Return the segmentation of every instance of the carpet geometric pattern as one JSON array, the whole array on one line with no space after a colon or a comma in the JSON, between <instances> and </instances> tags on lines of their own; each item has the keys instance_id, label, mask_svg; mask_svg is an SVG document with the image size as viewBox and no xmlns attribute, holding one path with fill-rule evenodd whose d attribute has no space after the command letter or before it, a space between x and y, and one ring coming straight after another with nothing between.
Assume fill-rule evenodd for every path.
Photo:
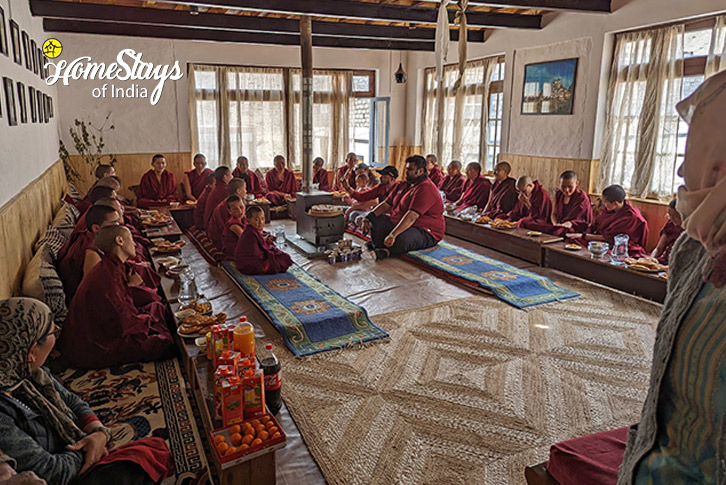
<instances>
[{"instance_id":1,"label":"carpet geometric pattern","mask_svg":"<svg viewBox=\"0 0 726 485\"><path fill-rule=\"evenodd\" d=\"M287 352L280 353L285 374L283 397L311 452L330 484L522 484L524 466L546 460L550 446L558 441L634 423L638 420L648 384L652 347L661 306L571 278L567 285L583 297L523 312L503 303L479 295L419 309L378 316L372 319L391 335L390 341L352 351L324 353L301 361Z\"/></svg>"}]
</instances>

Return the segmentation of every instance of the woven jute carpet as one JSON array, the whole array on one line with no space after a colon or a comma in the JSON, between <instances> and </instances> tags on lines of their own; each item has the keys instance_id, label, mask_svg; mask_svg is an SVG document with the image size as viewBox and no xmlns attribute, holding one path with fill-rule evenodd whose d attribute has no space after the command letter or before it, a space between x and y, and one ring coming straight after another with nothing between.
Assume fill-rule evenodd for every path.
<instances>
[{"instance_id":1,"label":"woven jute carpet","mask_svg":"<svg viewBox=\"0 0 726 485\"><path fill-rule=\"evenodd\" d=\"M637 422L648 384L652 347L660 306L571 278L567 287L582 294L581 298L545 305L531 311L518 310L492 297L478 295L424 308L372 317L373 321L390 334L390 340L301 359L280 351L283 362L283 397L305 441L330 484L524 484L523 467L546 459L551 444L566 439Z\"/></svg>"}]
</instances>

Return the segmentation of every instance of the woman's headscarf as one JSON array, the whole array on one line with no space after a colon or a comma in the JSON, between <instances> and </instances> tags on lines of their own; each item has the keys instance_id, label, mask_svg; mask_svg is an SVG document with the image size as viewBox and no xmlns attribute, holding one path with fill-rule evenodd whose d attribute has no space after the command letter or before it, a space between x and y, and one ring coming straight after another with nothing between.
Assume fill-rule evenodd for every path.
<instances>
[{"instance_id":1,"label":"woman's headscarf","mask_svg":"<svg viewBox=\"0 0 726 485\"><path fill-rule=\"evenodd\" d=\"M65 403L55 388L47 372L42 368L32 371L28 359L28 354L32 345L49 334L53 324L51 311L43 302L29 298L11 298L0 302L0 391L7 392L45 418L50 426L55 429L66 443L71 444L86 436L75 423L75 416Z\"/></svg>"}]
</instances>

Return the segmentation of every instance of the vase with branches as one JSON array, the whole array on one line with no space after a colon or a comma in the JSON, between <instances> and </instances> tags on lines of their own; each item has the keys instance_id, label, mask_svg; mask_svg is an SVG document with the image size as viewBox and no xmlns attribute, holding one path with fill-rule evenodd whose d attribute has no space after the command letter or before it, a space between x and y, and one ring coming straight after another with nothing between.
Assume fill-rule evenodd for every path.
<instances>
[{"instance_id":1,"label":"vase with branches","mask_svg":"<svg viewBox=\"0 0 726 485\"><path fill-rule=\"evenodd\" d=\"M100 127L93 124L90 120L87 122L83 120L75 119L74 124L69 130L75 151L83 158L91 180L93 180L95 169L101 164L115 165L117 160L114 154L103 154L105 146L104 139L104 134L115 129L114 125L110 122L110 112ZM60 140L59 155L63 162L67 179L72 183L80 180L84 177L73 165L71 161L71 155L62 140Z\"/></svg>"}]
</instances>

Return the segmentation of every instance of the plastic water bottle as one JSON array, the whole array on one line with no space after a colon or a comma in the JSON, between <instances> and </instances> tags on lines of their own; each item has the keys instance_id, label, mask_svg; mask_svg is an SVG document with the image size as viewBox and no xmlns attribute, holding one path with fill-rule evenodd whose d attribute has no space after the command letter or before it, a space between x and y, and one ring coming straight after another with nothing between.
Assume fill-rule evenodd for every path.
<instances>
[{"instance_id":1,"label":"plastic water bottle","mask_svg":"<svg viewBox=\"0 0 726 485\"><path fill-rule=\"evenodd\" d=\"M178 300L182 305L187 305L197 299L197 290L194 277L194 274L191 268L186 268L179 274L180 286Z\"/></svg>"},{"instance_id":2,"label":"plastic water bottle","mask_svg":"<svg viewBox=\"0 0 726 485\"><path fill-rule=\"evenodd\" d=\"M266 405L272 414L277 415L282 405L281 390L281 365L279 360L273 352L273 344L269 343L265 345L265 349L261 359L261 366L264 372L265 400Z\"/></svg>"}]
</instances>

